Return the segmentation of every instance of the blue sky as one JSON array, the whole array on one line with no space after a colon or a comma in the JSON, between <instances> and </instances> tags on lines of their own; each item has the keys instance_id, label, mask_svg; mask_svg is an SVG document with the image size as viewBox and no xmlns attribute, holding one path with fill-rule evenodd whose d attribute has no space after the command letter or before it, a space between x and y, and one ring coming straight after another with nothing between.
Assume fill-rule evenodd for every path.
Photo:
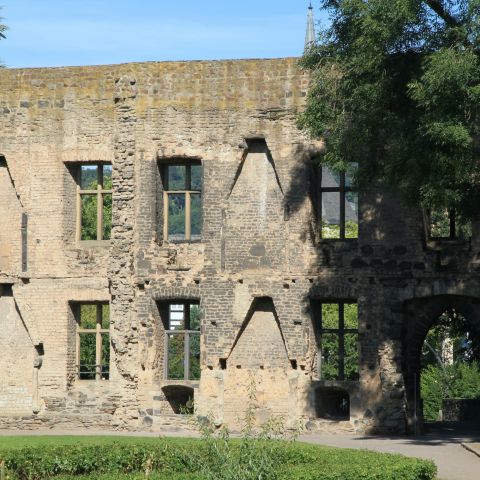
<instances>
[{"instance_id":1,"label":"blue sky","mask_svg":"<svg viewBox=\"0 0 480 480\"><path fill-rule=\"evenodd\" d=\"M7 67L28 67L102 64L142 61L242 58L265 58L301 55L303 47L308 0L195 0L0 0L3 7L1 14L9 28L7 39L0 42L0 58ZM320 19L319 2L316 0L316 19Z\"/></svg>"}]
</instances>

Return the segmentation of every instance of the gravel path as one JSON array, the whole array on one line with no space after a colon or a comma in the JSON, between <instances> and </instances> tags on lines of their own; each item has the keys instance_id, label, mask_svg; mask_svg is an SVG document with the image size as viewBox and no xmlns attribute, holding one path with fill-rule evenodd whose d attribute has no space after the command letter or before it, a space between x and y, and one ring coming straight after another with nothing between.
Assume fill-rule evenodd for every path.
<instances>
[{"instance_id":1,"label":"gravel path","mask_svg":"<svg viewBox=\"0 0 480 480\"><path fill-rule=\"evenodd\" d=\"M338 435L322 435L312 434L300 437L301 441L318 444L345 448L366 449L380 452L393 453L398 453L408 456L433 460L438 468L438 478L444 480L480 480L480 457L464 448L461 444L476 445L479 449L480 443L472 443L472 437L430 435L419 437L373 437ZM475 438L477 442L480 438Z\"/></svg>"}]
</instances>

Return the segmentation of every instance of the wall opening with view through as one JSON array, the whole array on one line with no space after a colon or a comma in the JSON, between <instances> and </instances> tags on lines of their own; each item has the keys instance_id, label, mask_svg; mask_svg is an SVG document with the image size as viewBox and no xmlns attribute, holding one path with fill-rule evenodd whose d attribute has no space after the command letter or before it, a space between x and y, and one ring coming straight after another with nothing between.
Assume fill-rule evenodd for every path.
<instances>
[{"instance_id":1,"label":"wall opening with view through","mask_svg":"<svg viewBox=\"0 0 480 480\"><path fill-rule=\"evenodd\" d=\"M112 217L112 165L107 163L76 164L73 171L77 184L76 230L76 241L99 241L111 239Z\"/></svg>"},{"instance_id":2,"label":"wall opening with view through","mask_svg":"<svg viewBox=\"0 0 480 480\"><path fill-rule=\"evenodd\" d=\"M200 308L199 301L195 300L183 300L179 299L165 302L159 302L158 306L165 331L164 358L164 373L163 378L167 380L190 381L195 381L200 379Z\"/></svg>"},{"instance_id":3,"label":"wall opening with view through","mask_svg":"<svg viewBox=\"0 0 480 480\"><path fill-rule=\"evenodd\" d=\"M472 233L472 225L470 221L466 221L459 216L454 209L438 208L427 210L426 217L428 228L428 235L431 240L443 240L447 239L454 240L470 240Z\"/></svg>"},{"instance_id":4,"label":"wall opening with view through","mask_svg":"<svg viewBox=\"0 0 480 480\"><path fill-rule=\"evenodd\" d=\"M352 163L348 171L337 172L325 166L317 167L316 172L317 179L316 184L319 191L313 192L316 199L316 203L320 206L318 214L321 215L321 228L320 234L322 239L353 239L358 238L359 211L358 206L358 194L355 190L353 184L354 173L358 166L356 163Z\"/></svg>"},{"instance_id":5,"label":"wall opening with view through","mask_svg":"<svg viewBox=\"0 0 480 480\"><path fill-rule=\"evenodd\" d=\"M312 301L312 308L317 344L317 361L318 375L321 380L359 380L358 328L358 307L356 303L346 302L325 303L320 301Z\"/></svg>"},{"instance_id":6,"label":"wall opening with view through","mask_svg":"<svg viewBox=\"0 0 480 480\"><path fill-rule=\"evenodd\" d=\"M454 308L448 308L436 319L424 340L420 356L420 390L422 401L423 417L426 422L442 421L471 422L480 424L480 331L464 315Z\"/></svg>"},{"instance_id":7,"label":"wall opening with view through","mask_svg":"<svg viewBox=\"0 0 480 480\"><path fill-rule=\"evenodd\" d=\"M179 159L170 159L160 164L161 180L163 192L163 214L160 220L163 225L163 239L174 242L188 241L200 241L202 229L202 166L199 160L188 160L181 158Z\"/></svg>"},{"instance_id":8,"label":"wall opening with view through","mask_svg":"<svg viewBox=\"0 0 480 480\"><path fill-rule=\"evenodd\" d=\"M76 360L77 378L80 380L108 380L110 377L110 304L105 302L93 303L71 303L71 308L76 321Z\"/></svg>"}]
</instances>

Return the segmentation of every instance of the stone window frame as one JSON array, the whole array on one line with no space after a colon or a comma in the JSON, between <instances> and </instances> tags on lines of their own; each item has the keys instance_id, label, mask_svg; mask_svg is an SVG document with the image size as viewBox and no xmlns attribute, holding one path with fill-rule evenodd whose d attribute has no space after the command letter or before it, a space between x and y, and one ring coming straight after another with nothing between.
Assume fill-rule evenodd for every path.
<instances>
[{"instance_id":1,"label":"stone window frame","mask_svg":"<svg viewBox=\"0 0 480 480\"><path fill-rule=\"evenodd\" d=\"M113 200L113 189L103 189L104 180L103 175L103 166L112 166L112 172L113 170L112 162L102 161L96 161L92 162L88 162L76 162L72 163L70 168L73 168L73 173L76 184L76 203L75 226L75 238L76 242L84 244L88 242L101 243L107 244L111 242L111 239L103 239L103 203L105 195L112 195ZM86 195L97 195L97 240L82 240L82 196ZM92 190L82 189L81 182L81 175L83 166L97 167L97 190Z\"/></svg>"},{"instance_id":2,"label":"stone window frame","mask_svg":"<svg viewBox=\"0 0 480 480\"><path fill-rule=\"evenodd\" d=\"M81 382L104 381L108 381L110 378L111 369L105 372L102 370L103 366L102 350L103 346L102 337L108 335L108 342L110 346L109 351L110 351L109 366L111 363L111 349L110 318L108 322L109 328L102 328L103 313L102 308L106 305L111 305L109 301L74 301L70 303L75 323L75 376L76 380ZM95 335L95 378L87 379L81 377L81 336L86 334ZM96 328L90 329L80 327L81 317L81 305L96 305Z\"/></svg>"},{"instance_id":3,"label":"stone window frame","mask_svg":"<svg viewBox=\"0 0 480 480\"><path fill-rule=\"evenodd\" d=\"M320 225L319 232L320 239L323 241L354 241L358 240L359 236L353 237L346 237L346 208L345 210L346 195L350 192L358 194L358 190L352 186L348 186L346 181L348 172L345 170L338 172L340 183L338 187L325 187L322 185L323 179L323 168L329 168L321 164L317 166L318 174L318 190L319 194L318 203L320 208L319 210L318 217ZM338 193L340 198L339 204L340 210L340 236L337 238L331 238L323 236L323 193ZM357 211L358 226L360 222L360 215Z\"/></svg>"},{"instance_id":4,"label":"stone window frame","mask_svg":"<svg viewBox=\"0 0 480 480\"><path fill-rule=\"evenodd\" d=\"M192 330L190 323L190 311L189 306L196 305L200 308L201 300L196 298L169 298L156 301L164 328L164 350L163 373L163 378L165 382L186 383L197 382L201 378L190 378L190 368L191 364L190 357L190 336L198 336L200 342L202 333L200 324L198 330ZM183 353L184 367L184 374L183 379L175 379L169 378L169 347L171 335L176 335L183 336L184 340L184 349ZM169 309L171 305L183 305L184 312L188 312L187 318L185 319L187 324L184 329L171 329L169 322Z\"/></svg>"},{"instance_id":5,"label":"stone window frame","mask_svg":"<svg viewBox=\"0 0 480 480\"><path fill-rule=\"evenodd\" d=\"M173 156L171 157L163 157L158 159L158 164L160 183L160 195L158 201L161 206L161 215L157 214L158 230L158 234L164 241L172 243L198 243L202 242L203 234L203 206L204 184L204 168L202 160L198 157L186 157L182 156L178 157ZM169 238L169 219L168 197L175 194L185 194L185 238L181 239ZM169 190L168 181L168 166L187 166L186 179L187 187L183 190ZM200 235L196 238L192 239L191 232L191 195L200 195L201 207L201 228ZM191 166L200 166L201 170L201 179L202 183L200 191L191 189Z\"/></svg>"},{"instance_id":6,"label":"stone window frame","mask_svg":"<svg viewBox=\"0 0 480 480\"><path fill-rule=\"evenodd\" d=\"M359 320L357 315L357 329L345 328L344 305L356 305L358 310L358 301L350 299L311 299L314 327L317 339L316 347L317 355L317 373L320 380L325 381L341 382L346 381L358 381L360 374L360 362L358 362L357 367L358 378L354 379L345 379L345 335L354 333L357 337L357 352L359 353L360 338L359 331ZM322 370L323 357L322 338L322 334L333 334L338 336L338 378L334 379L325 379ZM339 317L339 321L338 328L323 328L322 323L322 305L338 305Z\"/></svg>"}]
</instances>

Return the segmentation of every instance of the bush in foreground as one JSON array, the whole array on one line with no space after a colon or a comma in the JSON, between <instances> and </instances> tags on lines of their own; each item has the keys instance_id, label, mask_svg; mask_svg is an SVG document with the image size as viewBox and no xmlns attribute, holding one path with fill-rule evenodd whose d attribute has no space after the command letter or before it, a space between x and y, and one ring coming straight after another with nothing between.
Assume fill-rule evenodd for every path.
<instances>
[{"instance_id":1,"label":"bush in foreground","mask_svg":"<svg viewBox=\"0 0 480 480\"><path fill-rule=\"evenodd\" d=\"M148 478L152 480L243 480L247 479L276 480L429 480L435 479L436 469L432 462L393 455L362 451L336 449L274 440L268 441L256 440L234 440L216 438L218 453L212 457L212 447L199 440L171 441L163 439L147 444L123 444L30 448L8 451L0 455L4 459L9 480L70 480L82 478L86 480L138 480ZM266 466L257 464L265 461L264 452L268 452ZM249 457L244 457L248 450Z\"/></svg>"}]
</instances>

